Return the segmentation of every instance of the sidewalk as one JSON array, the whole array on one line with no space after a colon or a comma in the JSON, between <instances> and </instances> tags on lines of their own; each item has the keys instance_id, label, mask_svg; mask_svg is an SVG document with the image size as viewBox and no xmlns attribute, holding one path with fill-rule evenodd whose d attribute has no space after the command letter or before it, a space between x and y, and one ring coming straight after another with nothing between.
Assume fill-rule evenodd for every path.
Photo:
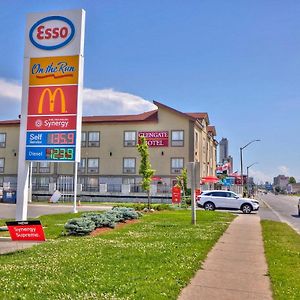
<instances>
[{"instance_id":1,"label":"sidewalk","mask_svg":"<svg viewBox=\"0 0 300 300\"><path fill-rule=\"evenodd\" d=\"M10 237L6 237L8 238L0 238L0 255L8 253L13 252L24 249L29 248L36 244L38 244L38 242L20 242L12 241Z\"/></svg>"},{"instance_id":2,"label":"sidewalk","mask_svg":"<svg viewBox=\"0 0 300 300\"><path fill-rule=\"evenodd\" d=\"M267 275L267 266L265 258L260 221L259 216L253 214L249 215L239 215L232 223L210 252L202 267L196 274L187 287L182 290L178 300L194 300L199 299L212 300L233 300L237 299L242 300L253 299L262 300L267 299L272 300L272 295L269 278Z\"/></svg>"}]
</instances>

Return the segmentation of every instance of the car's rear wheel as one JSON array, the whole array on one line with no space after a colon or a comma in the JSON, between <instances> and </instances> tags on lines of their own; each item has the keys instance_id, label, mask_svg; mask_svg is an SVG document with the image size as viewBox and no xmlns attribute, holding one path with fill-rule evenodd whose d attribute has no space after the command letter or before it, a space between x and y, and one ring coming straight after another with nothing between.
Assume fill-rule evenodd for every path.
<instances>
[{"instance_id":1,"label":"car's rear wheel","mask_svg":"<svg viewBox=\"0 0 300 300\"><path fill-rule=\"evenodd\" d=\"M206 202L204 205L204 209L207 210L211 211L215 210L215 206L214 203L210 202Z\"/></svg>"},{"instance_id":2,"label":"car's rear wheel","mask_svg":"<svg viewBox=\"0 0 300 300\"><path fill-rule=\"evenodd\" d=\"M241 208L242 212L245 214L249 214L251 213L253 209L251 205L249 204L243 204Z\"/></svg>"}]
</instances>

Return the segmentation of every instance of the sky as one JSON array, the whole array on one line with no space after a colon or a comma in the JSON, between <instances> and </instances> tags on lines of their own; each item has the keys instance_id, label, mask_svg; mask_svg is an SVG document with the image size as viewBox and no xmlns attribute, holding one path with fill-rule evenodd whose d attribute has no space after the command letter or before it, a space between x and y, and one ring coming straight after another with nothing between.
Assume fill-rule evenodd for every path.
<instances>
[{"instance_id":1,"label":"sky","mask_svg":"<svg viewBox=\"0 0 300 300\"><path fill-rule=\"evenodd\" d=\"M244 174L247 166L255 163L249 170L249 175L254 177L255 182L273 181L273 177L281 174L294 177L300 182L300 17L300 0L254 0L250 1L228 0L163 0L109 0L32 1L0 0L0 37L2 41L0 49L0 120L16 119L20 115L26 15L30 13L84 8L86 13L83 113L87 115L133 114L155 109L151 101L157 101L183 112L208 112L210 123L216 127L218 142L224 137L229 140L229 153L234 159L234 170L240 171L239 149L252 140L261 139L243 149Z\"/></svg>"}]
</instances>

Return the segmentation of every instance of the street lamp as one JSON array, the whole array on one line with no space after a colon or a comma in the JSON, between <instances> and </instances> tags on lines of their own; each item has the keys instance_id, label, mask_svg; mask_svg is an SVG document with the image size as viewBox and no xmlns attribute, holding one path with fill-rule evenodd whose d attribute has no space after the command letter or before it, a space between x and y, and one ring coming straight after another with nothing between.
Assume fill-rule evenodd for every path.
<instances>
[{"instance_id":1,"label":"street lamp","mask_svg":"<svg viewBox=\"0 0 300 300\"><path fill-rule=\"evenodd\" d=\"M258 164L258 162L255 162L251 164L252 165L247 166L247 184L248 196L249 194L249 168L256 164Z\"/></svg>"},{"instance_id":2,"label":"street lamp","mask_svg":"<svg viewBox=\"0 0 300 300\"><path fill-rule=\"evenodd\" d=\"M256 139L254 140L253 140L246 144L245 146L241 147L240 148L240 157L241 173L241 177L242 193L242 197L244 194L244 187L243 172L243 157L242 153L243 149L244 149L248 146L254 142L262 141L260 139Z\"/></svg>"}]
</instances>

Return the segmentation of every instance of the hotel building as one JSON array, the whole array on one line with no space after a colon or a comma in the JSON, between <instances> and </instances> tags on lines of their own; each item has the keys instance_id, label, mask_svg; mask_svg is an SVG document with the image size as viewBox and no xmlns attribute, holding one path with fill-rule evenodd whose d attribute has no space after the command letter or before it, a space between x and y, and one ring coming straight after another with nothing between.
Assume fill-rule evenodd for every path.
<instances>
[{"instance_id":1,"label":"hotel building","mask_svg":"<svg viewBox=\"0 0 300 300\"><path fill-rule=\"evenodd\" d=\"M81 160L78 167L78 182L82 195L88 197L92 196L131 195L141 192L139 171L140 157L136 147L139 136L146 136L149 147L150 161L155 173L152 183L152 194L157 195L161 194L170 195L171 188L176 181L176 177L181 174L183 168L187 167L187 162L200 162L200 177L213 176L216 171L216 153L217 143L215 138L216 134L215 127L210 125L208 113L184 113L156 101L152 101L158 109L135 115L91 116L82 117ZM17 173L20 120L10 120L8 121L0 121L0 186L16 189L17 181ZM56 189L60 189L64 186L73 185L74 163L68 163L64 162L58 163L40 161L31 163L31 175L32 191L34 196L50 194Z\"/></svg>"}]
</instances>

